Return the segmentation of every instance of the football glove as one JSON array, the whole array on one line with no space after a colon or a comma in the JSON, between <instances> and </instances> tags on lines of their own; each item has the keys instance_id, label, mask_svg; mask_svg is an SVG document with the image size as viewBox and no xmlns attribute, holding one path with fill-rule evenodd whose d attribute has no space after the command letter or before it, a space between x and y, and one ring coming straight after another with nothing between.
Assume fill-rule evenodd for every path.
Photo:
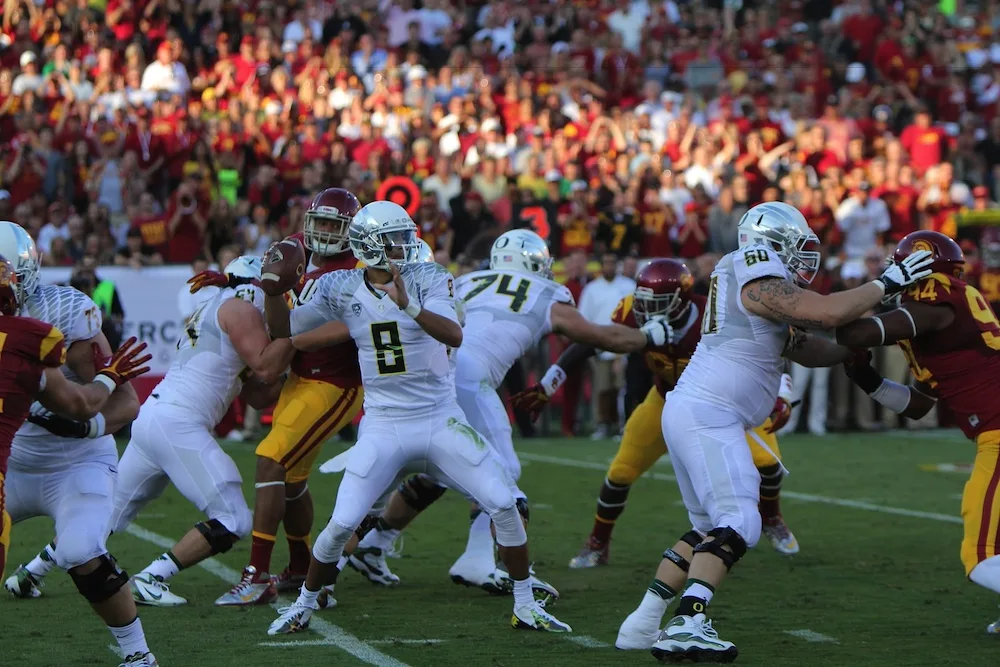
<instances>
[{"instance_id":1,"label":"football glove","mask_svg":"<svg viewBox=\"0 0 1000 667\"><path fill-rule=\"evenodd\" d=\"M664 316L660 315L654 317L643 325L640 329L646 336L648 345L659 347L672 343L673 339L673 331L669 323Z\"/></svg>"},{"instance_id":2,"label":"football glove","mask_svg":"<svg viewBox=\"0 0 1000 667\"><path fill-rule=\"evenodd\" d=\"M200 272L191 278L186 283L190 285L190 293L194 294L203 288L211 286L222 288L234 288L255 282L253 278L230 275L217 271L208 270Z\"/></svg>"},{"instance_id":3,"label":"football glove","mask_svg":"<svg viewBox=\"0 0 1000 667\"><path fill-rule=\"evenodd\" d=\"M149 353L137 359L137 356L146 350L147 346L145 342L141 343L133 336L126 341L110 358L106 358L98 343L92 343L92 350L94 357L94 363L98 378L107 378L101 382L110 388L120 386L141 375L147 373L150 369L146 364L153 358Z\"/></svg>"},{"instance_id":4,"label":"football glove","mask_svg":"<svg viewBox=\"0 0 1000 667\"><path fill-rule=\"evenodd\" d=\"M776 401L769 418L771 423L769 427L765 429L767 433L775 433L787 424L791 413L791 405L787 399L779 396Z\"/></svg>"},{"instance_id":5,"label":"football glove","mask_svg":"<svg viewBox=\"0 0 1000 667\"><path fill-rule=\"evenodd\" d=\"M853 351L853 357L844 362L844 369L847 376L860 388L867 394L871 394L881 386L883 378L871 364L872 356L870 350L861 348Z\"/></svg>"},{"instance_id":6,"label":"football glove","mask_svg":"<svg viewBox=\"0 0 1000 667\"><path fill-rule=\"evenodd\" d=\"M921 250L913 253L902 260L891 264L884 270L879 279L872 281L882 286L886 295L892 295L900 292L906 287L930 275L934 271L929 267L934 260L932 253L926 250Z\"/></svg>"},{"instance_id":7,"label":"football glove","mask_svg":"<svg viewBox=\"0 0 1000 667\"><path fill-rule=\"evenodd\" d=\"M542 411L550 401L550 396L541 384L536 384L531 387L515 394L510 397L510 402L514 409L524 411L532 421L536 420Z\"/></svg>"}]
</instances>

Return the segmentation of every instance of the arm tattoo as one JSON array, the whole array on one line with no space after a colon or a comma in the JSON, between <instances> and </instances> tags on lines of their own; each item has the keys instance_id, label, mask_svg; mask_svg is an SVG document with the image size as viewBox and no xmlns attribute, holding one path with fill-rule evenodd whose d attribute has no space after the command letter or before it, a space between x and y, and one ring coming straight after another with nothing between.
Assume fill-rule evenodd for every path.
<instances>
[{"instance_id":1,"label":"arm tattoo","mask_svg":"<svg viewBox=\"0 0 1000 667\"><path fill-rule=\"evenodd\" d=\"M747 286L746 295L749 300L761 304L772 315L771 319L782 322L798 328L825 328L822 321L798 317L793 314L805 291L785 279L769 278L752 282Z\"/></svg>"}]
</instances>

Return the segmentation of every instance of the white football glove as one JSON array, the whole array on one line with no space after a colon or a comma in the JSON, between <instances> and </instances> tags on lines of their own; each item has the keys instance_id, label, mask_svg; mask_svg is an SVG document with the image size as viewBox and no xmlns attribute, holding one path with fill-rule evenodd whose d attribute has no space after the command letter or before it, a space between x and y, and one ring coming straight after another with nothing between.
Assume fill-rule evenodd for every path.
<instances>
[{"instance_id":1,"label":"white football glove","mask_svg":"<svg viewBox=\"0 0 1000 667\"><path fill-rule=\"evenodd\" d=\"M921 250L913 253L901 261L890 264L884 271L879 278L873 281L882 287L886 295L899 293L906 287L928 276L933 272L929 265L935 260L931 251Z\"/></svg>"},{"instance_id":2,"label":"white football glove","mask_svg":"<svg viewBox=\"0 0 1000 667\"><path fill-rule=\"evenodd\" d=\"M673 339L673 331L669 323L663 315L655 316L639 329L646 335L648 345L659 347L672 343Z\"/></svg>"}]
</instances>

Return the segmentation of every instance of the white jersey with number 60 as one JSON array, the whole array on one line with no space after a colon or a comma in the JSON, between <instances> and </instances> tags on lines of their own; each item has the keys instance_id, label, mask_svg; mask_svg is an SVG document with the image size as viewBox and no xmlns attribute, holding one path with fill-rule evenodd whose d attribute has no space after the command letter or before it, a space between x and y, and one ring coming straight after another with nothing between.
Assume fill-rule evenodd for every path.
<instances>
[{"instance_id":1,"label":"white jersey with number 60","mask_svg":"<svg viewBox=\"0 0 1000 667\"><path fill-rule=\"evenodd\" d=\"M190 421L212 429L224 416L233 400L241 392L245 378L246 365L219 324L218 315L220 307L230 299L239 298L254 304L258 309L263 310L263 293L258 287L247 285L234 289L224 289L200 306L185 323L176 345L177 352L165 376L153 391L159 402L179 406L189 411Z\"/></svg>"},{"instance_id":2,"label":"white jersey with number 60","mask_svg":"<svg viewBox=\"0 0 1000 667\"><path fill-rule=\"evenodd\" d=\"M763 277L789 278L790 274L776 254L764 245L750 245L728 254L722 258L711 275L708 298L702 322L702 336L688 365L673 391L707 402L736 413L747 428L757 427L767 419L775 403L783 368L782 353L789 337L789 326L749 313L742 303L741 292L746 284Z\"/></svg>"},{"instance_id":3,"label":"white jersey with number 60","mask_svg":"<svg viewBox=\"0 0 1000 667\"><path fill-rule=\"evenodd\" d=\"M458 351L458 364L462 365L466 359L473 359L486 369L491 387L495 389L500 385L513 364L552 330L550 315L553 303L575 304L569 289L553 281L531 274L500 270L483 270L463 275L456 282L457 297L465 303L466 319L463 344Z\"/></svg>"},{"instance_id":4,"label":"white jersey with number 60","mask_svg":"<svg viewBox=\"0 0 1000 667\"><path fill-rule=\"evenodd\" d=\"M291 335L315 329L329 320L343 320L357 346L365 396L364 405L366 411L382 409L421 410L455 401L454 380L447 347L425 333L418 323L396 306L389 296L370 284L363 269L330 272L317 280L314 298L290 312ZM447 269L435 263L406 263L399 269L410 300L419 303L421 307L458 323L459 319L456 312L454 279Z\"/></svg>"}]
</instances>

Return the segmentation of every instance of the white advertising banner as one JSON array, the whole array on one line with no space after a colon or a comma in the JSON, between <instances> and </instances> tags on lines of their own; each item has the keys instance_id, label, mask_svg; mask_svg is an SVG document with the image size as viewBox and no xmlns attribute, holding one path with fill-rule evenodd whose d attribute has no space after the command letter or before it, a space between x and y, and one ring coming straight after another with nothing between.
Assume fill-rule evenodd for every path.
<instances>
[{"instance_id":1,"label":"white advertising banner","mask_svg":"<svg viewBox=\"0 0 1000 667\"><path fill-rule=\"evenodd\" d=\"M148 267L138 270L127 267L99 267L96 272L99 280L110 280L114 282L125 314L124 325L124 339L134 336L147 343L152 356L150 376L164 376L174 355L182 321L181 300L188 301L186 281L192 274L189 266L165 266L161 267ZM43 268L41 272L41 282L68 284L71 272L70 268Z\"/></svg>"}]
</instances>

